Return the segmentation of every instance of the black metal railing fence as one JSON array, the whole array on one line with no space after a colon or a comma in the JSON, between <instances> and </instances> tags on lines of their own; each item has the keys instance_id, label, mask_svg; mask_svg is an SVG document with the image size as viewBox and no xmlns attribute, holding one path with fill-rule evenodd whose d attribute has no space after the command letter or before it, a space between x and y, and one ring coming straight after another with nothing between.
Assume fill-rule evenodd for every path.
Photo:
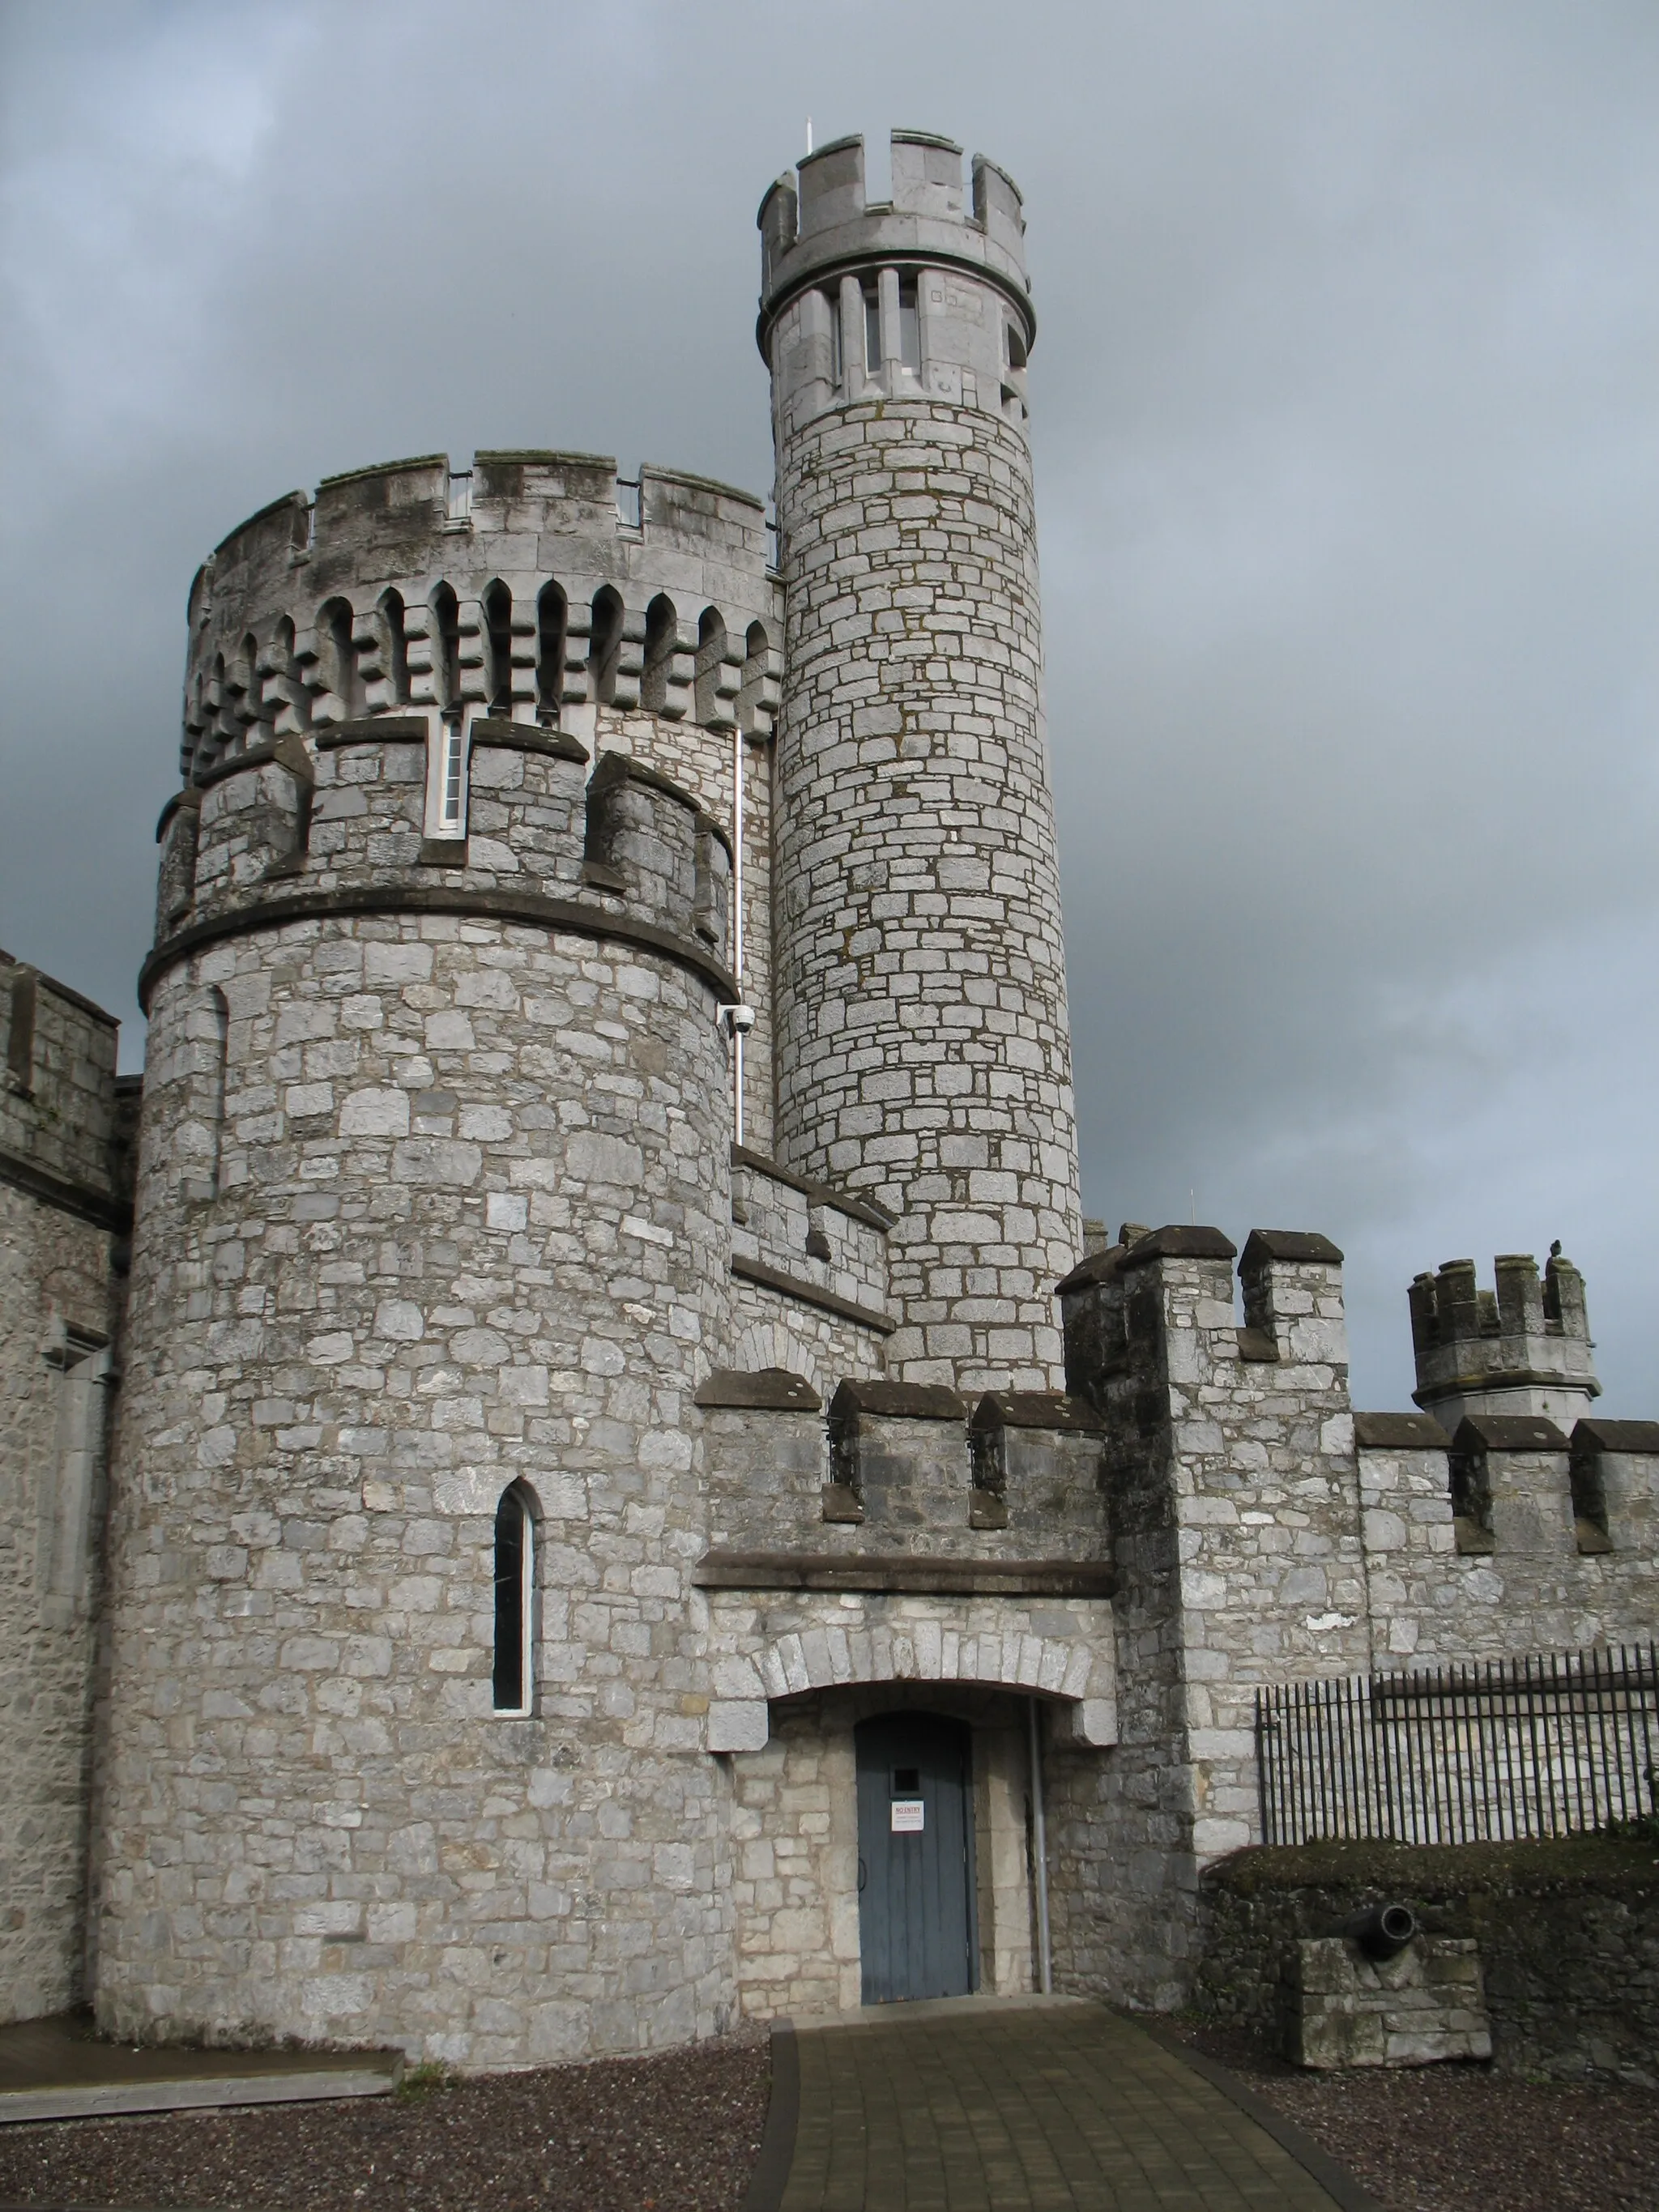
<instances>
[{"instance_id":1,"label":"black metal railing fence","mask_svg":"<svg viewBox=\"0 0 1659 2212\"><path fill-rule=\"evenodd\" d=\"M1263 1839L1270 1844L1342 1838L1450 1844L1565 1835L1659 1809L1659 1644L1645 1644L1274 1686L1255 1692L1255 1728Z\"/></svg>"}]
</instances>

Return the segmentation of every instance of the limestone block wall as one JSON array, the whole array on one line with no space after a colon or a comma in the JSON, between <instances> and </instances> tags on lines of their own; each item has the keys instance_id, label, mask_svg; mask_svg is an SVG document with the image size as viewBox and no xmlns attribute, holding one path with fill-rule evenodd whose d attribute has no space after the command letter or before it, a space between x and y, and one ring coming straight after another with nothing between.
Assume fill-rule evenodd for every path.
<instances>
[{"instance_id":1,"label":"limestone block wall","mask_svg":"<svg viewBox=\"0 0 1659 2212\"><path fill-rule=\"evenodd\" d=\"M971 208L963 200L959 148L922 134L895 135L893 205L866 206L861 141L837 142L775 186L763 207L762 347L772 374L787 674L776 756L777 1153L799 1173L836 1180L900 1216L890 1242L890 1281L899 1325L888 1348L887 1371L899 1379L977 1389L1055 1389L1063 1361L1051 1286L1080 1249L1081 1230L1053 810L1042 717L1041 639L1024 366L1035 325L1024 274L1018 195L1000 172L976 161Z\"/></svg>"},{"instance_id":2,"label":"limestone block wall","mask_svg":"<svg viewBox=\"0 0 1659 2212\"><path fill-rule=\"evenodd\" d=\"M1200 1864L1255 1838L1257 1812L1252 1703L1258 1683L1364 1669L1370 1646L1337 1250L1322 1237L1255 1231L1241 1263L1246 1322L1238 1326L1231 1279L1235 1247L1216 1230L1167 1229L1085 1261L1064 1286L1073 1390L1092 1395L1104 1415L1119 1640L1120 1748L1099 1767L1073 1759L1056 1766L1054 1833L1063 1869L1055 1936L1057 1969L1073 1987L1093 1987L1163 2009L1179 2002L1194 1966L1194 1886Z\"/></svg>"},{"instance_id":3,"label":"limestone block wall","mask_svg":"<svg viewBox=\"0 0 1659 2212\"><path fill-rule=\"evenodd\" d=\"M1039 709L1039 646L1029 453L1018 430L944 406L910 402L846 407L806 428L780 455L779 497L787 582L787 687L778 755L778 1152L791 1168L836 1182L901 1216L890 1242L890 1281L901 1325L888 1349L888 1371L913 1381L1036 1389L1057 1386L1062 1362L1051 1288L1081 1243L1052 805Z\"/></svg>"},{"instance_id":4,"label":"limestone block wall","mask_svg":"<svg viewBox=\"0 0 1659 2212\"><path fill-rule=\"evenodd\" d=\"M556 913L526 904L467 858L435 902L403 857L415 836L409 740L316 745L319 850L299 878L204 896L149 965L151 1028L125 1445L113 1516L112 1639L96 1990L100 2019L121 2034L385 2042L463 2064L502 2066L716 2033L734 2002L722 1777L704 1754L705 1662L686 1579L706 1540L694 1389L731 1340L729 1061L715 1008L731 987L696 926L699 811L690 796L623 766L640 801L613 850L615 883L584 884L575 741L515 746L483 738L514 772L474 794L502 811L504 849L564 891ZM536 1540L532 1711L508 1717L492 1701L494 1516L510 1485L529 1501Z\"/></svg>"},{"instance_id":5,"label":"limestone block wall","mask_svg":"<svg viewBox=\"0 0 1659 2212\"><path fill-rule=\"evenodd\" d=\"M64 986L0 954L0 2021L33 2018L78 2002L85 1993L86 1860L97 1621L104 1581L104 1517L108 1438L119 1364L120 1306L130 1203L126 1156L130 1094L117 1086L115 1021Z\"/></svg>"},{"instance_id":6,"label":"limestone block wall","mask_svg":"<svg viewBox=\"0 0 1659 2212\"><path fill-rule=\"evenodd\" d=\"M1646 1640L1659 1613L1659 1545L1655 1540L1656 1470L1659 1468L1659 1425L1589 1419L1534 1449L1498 1454L1495 1480L1499 1495L1543 1501L1548 1513L1497 1514L1490 1528L1458 1520L1449 1466L1451 1438L1425 1415L1364 1414L1355 1416L1373 1663L1381 1666L1472 1661ZM1489 1456L1483 1480L1494 1481Z\"/></svg>"}]
</instances>

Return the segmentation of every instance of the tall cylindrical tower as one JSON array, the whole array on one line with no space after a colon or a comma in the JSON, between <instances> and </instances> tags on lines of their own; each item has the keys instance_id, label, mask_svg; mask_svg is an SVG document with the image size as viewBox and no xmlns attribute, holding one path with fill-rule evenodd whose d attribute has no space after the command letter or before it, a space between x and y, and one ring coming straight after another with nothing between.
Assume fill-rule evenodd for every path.
<instances>
[{"instance_id":1,"label":"tall cylindrical tower","mask_svg":"<svg viewBox=\"0 0 1659 2212\"><path fill-rule=\"evenodd\" d=\"M764 255L759 339L772 376L779 525L786 594L786 677L775 770L777 1152L793 1169L839 1181L896 1212L890 1283L901 1325L889 1345L890 1373L970 1387L1060 1388L1064 1367L1053 1286L1080 1249L1079 1200L1054 827L1042 724L1039 606L1024 369L1034 331L1017 187L978 156L964 204L960 148L925 133L893 133L891 203L866 204L860 138L825 146L771 188L759 210Z\"/></svg>"},{"instance_id":2,"label":"tall cylindrical tower","mask_svg":"<svg viewBox=\"0 0 1659 2212\"><path fill-rule=\"evenodd\" d=\"M150 1017L125 1389L112 1528L112 1635L95 1983L100 2016L119 2033L387 2043L465 2065L514 2065L717 2033L732 1998L731 1900L720 1771L702 1750L701 1648L686 1580L706 1540L692 1393L730 1354L730 829L736 722L766 708L772 594L760 502L653 470L620 490L610 460L519 453L370 470L266 510L227 539L192 592L184 787L164 812L157 939L142 983Z\"/></svg>"}]
</instances>

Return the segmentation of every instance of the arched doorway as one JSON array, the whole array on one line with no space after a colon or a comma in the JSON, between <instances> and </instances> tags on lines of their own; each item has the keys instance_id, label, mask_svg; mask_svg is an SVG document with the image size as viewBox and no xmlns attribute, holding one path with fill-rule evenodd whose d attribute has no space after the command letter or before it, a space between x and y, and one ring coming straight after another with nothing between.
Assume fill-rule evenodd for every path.
<instances>
[{"instance_id":1,"label":"arched doorway","mask_svg":"<svg viewBox=\"0 0 1659 2212\"><path fill-rule=\"evenodd\" d=\"M900 1711L861 1722L855 1729L862 2002L866 2004L967 1994L977 1981L970 1729L960 1722L927 1712Z\"/></svg>"}]
</instances>

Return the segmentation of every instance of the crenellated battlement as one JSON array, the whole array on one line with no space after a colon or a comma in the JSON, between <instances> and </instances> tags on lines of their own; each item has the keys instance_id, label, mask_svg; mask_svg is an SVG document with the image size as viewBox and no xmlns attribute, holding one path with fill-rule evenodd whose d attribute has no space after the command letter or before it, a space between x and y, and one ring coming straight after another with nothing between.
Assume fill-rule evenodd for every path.
<instances>
[{"instance_id":1,"label":"crenellated battlement","mask_svg":"<svg viewBox=\"0 0 1659 2212\"><path fill-rule=\"evenodd\" d=\"M446 455L421 457L326 478L312 498L297 491L258 512L222 540L191 585L180 770L188 781L245 747L380 714L426 707L456 717L468 708L592 738L594 714L606 708L767 738L777 704L782 619L763 502L737 489L681 472L645 465L637 480L620 479L610 457L514 450L477 453L471 469L453 470Z\"/></svg>"},{"instance_id":2,"label":"crenellated battlement","mask_svg":"<svg viewBox=\"0 0 1659 2212\"><path fill-rule=\"evenodd\" d=\"M310 743L289 734L229 756L170 800L156 829L161 852L156 942L140 986L145 997L155 975L204 942L296 916L373 908L489 913L659 945L702 972L728 998L732 869L730 832L690 792L657 769L620 750L604 753L590 775L587 750L567 734L489 716L469 715L454 732L437 716L405 714L365 717L314 733ZM448 835L432 836L434 790L441 804L453 749L460 799Z\"/></svg>"},{"instance_id":3,"label":"crenellated battlement","mask_svg":"<svg viewBox=\"0 0 1659 2212\"><path fill-rule=\"evenodd\" d=\"M1494 1263L1496 1291L1480 1289L1473 1260L1455 1260L1416 1277L1408 1291L1418 1382L1413 1400L1451 1431L1468 1415L1536 1415L1571 1426L1600 1394L1589 1335L1583 1276L1558 1245L1553 1247L1541 1277L1531 1254L1499 1255Z\"/></svg>"},{"instance_id":4,"label":"crenellated battlement","mask_svg":"<svg viewBox=\"0 0 1659 2212\"><path fill-rule=\"evenodd\" d=\"M763 265L757 339L773 375L775 410L781 438L831 407L869 397L933 398L998 414L1023 425L1026 417L1025 370L1036 326L1024 256L1024 220L1018 188L996 165L975 155L964 198L960 146L934 134L896 130L891 136L892 198L867 202L862 137L844 137L818 149L773 184L758 212Z\"/></svg>"}]
</instances>

